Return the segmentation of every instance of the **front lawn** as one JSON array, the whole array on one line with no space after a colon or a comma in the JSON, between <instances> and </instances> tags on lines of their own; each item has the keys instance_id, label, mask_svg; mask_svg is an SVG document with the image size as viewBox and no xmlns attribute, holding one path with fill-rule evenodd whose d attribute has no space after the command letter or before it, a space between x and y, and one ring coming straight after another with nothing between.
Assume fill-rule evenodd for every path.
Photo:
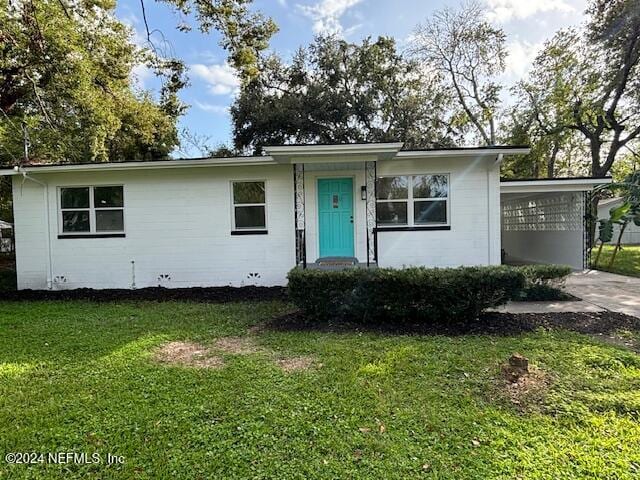
<instances>
[{"instance_id":1,"label":"front lawn","mask_svg":"<svg viewBox=\"0 0 640 480\"><path fill-rule=\"evenodd\" d=\"M608 266L614 247L613 245L604 245L598 264L597 269L630 276L640 277L640 245L635 245L623 246L621 250L617 253L615 261L610 269ZM592 257L594 261L597 254L597 247L592 250Z\"/></svg>"},{"instance_id":2,"label":"front lawn","mask_svg":"<svg viewBox=\"0 0 640 480\"><path fill-rule=\"evenodd\" d=\"M279 302L225 304L168 303L0 302L0 454L15 452L69 452L124 456L124 464L9 465L0 458L0 478L388 478L637 478L640 474L640 355L569 331L539 331L511 336L465 335L454 336L396 335L371 332L259 328L262 322L291 309ZM517 392L505 386L500 366L516 350L529 358L540 381ZM168 362L157 356L159 347L180 343L209 347L217 356L203 359L197 367ZM290 370L286 360L308 359Z\"/></svg>"}]
</instances>

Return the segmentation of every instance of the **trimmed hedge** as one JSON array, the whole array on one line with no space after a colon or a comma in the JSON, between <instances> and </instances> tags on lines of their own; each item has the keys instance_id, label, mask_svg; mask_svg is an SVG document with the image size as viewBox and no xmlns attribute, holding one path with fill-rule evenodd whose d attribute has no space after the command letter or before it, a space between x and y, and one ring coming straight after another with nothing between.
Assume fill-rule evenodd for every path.
<instances>
[{"instance_id":1,"label":"trimmed hedge","mask_svg":"<svg viewBox=\"0 0 640 480\"><path fill-rule=\"evenodd\" d=\"M523 301L544 301L565 300L573 298L562 290L567 276L572 272L572 267L565 265L542 265L530 265L515 267L525 276L525 287L513 297L514 300Z\"/></svg>"},{"instance_id":2,"label":"trimmed hedge","mask_svg":"<svg viewBox=\"0 0 640 480\"><path fill-rule=\"evenodd\" d=\"M523 289L525 282L523 273L513 268L502 266L491 267L431 268L416 267L403 269L380 268L376 269L349 269L338 271L331 271L311 269L294 269L288 273L288 294L293 303L311 318L327 320L332 319L344 319L360 321L453 321L474 319L485 309L498 306L505 303Z\"/></svg>"}]
</instances>

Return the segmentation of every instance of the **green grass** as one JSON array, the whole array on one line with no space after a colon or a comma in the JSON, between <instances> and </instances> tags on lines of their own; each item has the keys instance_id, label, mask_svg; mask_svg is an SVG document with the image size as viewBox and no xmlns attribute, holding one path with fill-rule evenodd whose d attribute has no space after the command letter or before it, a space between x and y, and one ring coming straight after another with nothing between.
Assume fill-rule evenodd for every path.
<instances>
[{"instance_id":1,"label":"green grass","mask_svg":"<svg viewBox=\"0 0 640 480\"><path fill-rule=\"evenodd\" d=\"M630 276L640 277L640 245L635 245L623 246L622 250L617 253L615 261L611 268L607 268L614 248L614 245L604 245L598 264L597 269ZM592 252L592 258L595 262L598 248L594 248Z\"/></svg>"},{"instance_id":2,"label":"green grass","mask_svg":"<svg viewBox=\"0 0 640 480\"><path fill-rule=\"evenodd\" d=\"M169 340L191 340L207 344L222 336L247 335L247 328L290 308L280 303L212 305L181 303L0 303L0 452L79 452L124 455L125 465L9 465L0 458L0 478L388 478L508 478L637 478L640 474L640 355L569 332L539 332L509 337L471 336L397 336L374 333L342 333L265 331L256 335L256 342L283 355L312 355L321 365L306 371L285 374L265 354L227 355L224 369L200 369L156 364L150 352ZM514 351L523 353L552 380L546 395L517 407L503 393L499 366Z\"/></svg>"}]
</instances>

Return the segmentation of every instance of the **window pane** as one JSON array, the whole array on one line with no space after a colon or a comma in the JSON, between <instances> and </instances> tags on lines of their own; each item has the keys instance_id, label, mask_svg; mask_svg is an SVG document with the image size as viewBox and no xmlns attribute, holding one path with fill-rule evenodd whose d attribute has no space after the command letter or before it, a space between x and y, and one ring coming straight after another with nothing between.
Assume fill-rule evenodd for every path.
<instances>
[{"instance_id":1,"label":"window pane","mask_svg":"<svg viewBox=\"0 0 640 480\"><path fill-rule=\"evenodd\" d=\"M418 201L414 202L414 224L425 224L438 223L442 224L447 223L446 201L442 200L443 201Z\"/></svg>"},{"instance_id":2,"label":"window pane","mask_svg":"<svg viewBox=\"0 0 640 480\"><path fill-rule=\"evenodd\" d=\"M264 182L233 182L233 188L234 204L260 203L265 203L265 186Z\"/></svg>"},{"instance_id":3,"label":"window pane","mask_svg":"<svg viewBox=\"0 0 640 480\"><path fill-rule=\"evenodd\" d=\"M89 215L89 211L63 211L62 214L63 227L62 228L63 232L89 232L90 228Z\"/></svg>"},{"instance_id":4,"label":"window pane","mask_svg":"<svg viewBox=\"0 0 640 480\"><path fill-rule=\"evenodd\" d=\"M448 195L448 177L445 175L419 175L413 177L413 198L446 198Z\"/></svg>"},{"instance_id":5,"label":"window pane","mask_svg":"<svg viewBox=\"0 0 640 480\"><path fill-rule=\"evenodd\" d=\"M123 207L123 186L110 186L108 187L94 187L94 205L96 208L111 207Z\"/></svg>"},{"instance_id":6,"label":"window pane","mask_svg":"<svg viewBox=\"0 0 640 480\"><path fill-rule=\"evenodd\" d=\"M266 225L265 220L265 206L251 206L249 207L235 207L235 227L239 229L246 228L265 228Z\"/></svg>"},{"instance_id":7,"label":"window pane","mask_svg":"<svg viewBox=\"0 0 640 480\"><path fill-rule=\"evenodd\" d=\"M89 208L89 187L83 187L81 188L61 188L61 206L63 209L74 208Z\"/></svg>"},{"instance_id":8,"label":"window pane","mask_svg":"<svg viewBox=\"0 0 640 480\"><path fill-rule=\"evenodd\" d=\"M408 199L408 177L404 176L398 177L382 177L377 179L376 190L377 199L383 200L398 199Z\"/></svg>"},{"instance_id":9,"label":"window pane","mask_svg":"<svg viewBox=\"0 0 640 480\"><path fill-rule=\"evenodd\" d=\"M95 214L96 216L96 231L124 231L123 210L96 210Z\"/></svg>"},{"instance_id":10,"label":"window pane","mask_svg":"<svg viewBox=\"0 0 640 480\"><path fill-rule=\"evenodd\" d=\"M377 222L380 224L407 225L407 202L386 202L377 204Z\"/></svg>"}]
</instances>

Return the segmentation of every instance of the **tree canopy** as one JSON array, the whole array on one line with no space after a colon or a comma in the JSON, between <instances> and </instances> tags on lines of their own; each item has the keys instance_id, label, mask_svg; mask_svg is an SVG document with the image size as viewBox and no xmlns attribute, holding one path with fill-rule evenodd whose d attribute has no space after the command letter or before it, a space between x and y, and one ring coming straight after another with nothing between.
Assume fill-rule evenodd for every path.
<instances>
[{"instance_id":1,"label":"tree canopy","mask_svg":"<svg viewBox=\"0 0 640 480\"><path fill-rule=\"evenodd\" d=\"M143 160L168 156L179 143L176 121L186 107L178 98L178 93L187 83L184 64L179 59L163 57L154 46L147 25L148 45L140 48L132 42L132 30L115 17L116 0L26 0L20 1L0 0L0 163L19 163L23 158L24 137L28 136L30 160L44 162L67 162L133 159ZM194 11L200 30L206 32L216 28L222 35L222 46L229 52L229 61L247 79L256 75L258 56L276 29L272 21L249 11L250 0L158 0L169 4L185 15ZM141 64L151 68L163 79L158 96L132 88L132 68ZM185 31L190 27L183 24L177 27ZM140 2L144 13L144 0Z\"/></svg>"},{"instance_id":2,"label":"tree canopy","mask_svg":"<svg viewBox=\"0 0 640 480\"><path fill-rule=\"evenodd\" d=\"M608 174L617 160L636 142L640 135L640 72L638 65L640 58L640 0L592 0L587 11L589 18L585 28L561 30L545 44L527 78L520 82L515 90L520 100L520 112L532 119L530 131L537 131L539 136L554 142L562 142L576 136L582 140L588 148L590 163L589 170L592 175L600 177Z\"/></svg>"},{"instance_id":3,"label":"tree canopy","mask_svg":"<svg viewBox=\"0 0 640 480\"><path fill-rule=\"evenodd\" d=\"M473 132L482 144L495 145L497 140L497 113L500 103L499 95L502 87L497 78L504 70L507 53L505 46L506 35L502 30L490 24L485 18L483 6L478 3L470 2L457 9L447 7L434 13L432 17L416 27L411 43L410 50L414 57L423 63L425 68L439 73L446 87L454 93L454 99L459 110L457 117L459 126L471 126Z\"/></svg>"},{"instance_id":4,"label":"tree canopy","mask_svg":"<svg viewBox=\"0 0 640 480\"><path fill-rule=\"evenodd\" d=\"M416 61L407 59L398 53L394 39L383 37L374 40L367 38L360 44L351 43L332 36L318 38L307 48L299 49L290 64L275 54L268 57L260 64L260 73L243 87L231 110L234 127L234 141L236 149L260 152L263 145L290 143L336 143L404 141L407 148L453 145L458 139L459 133L454 130L448 117L447 106L450 100L448 92L442 87L437 74L424 74Z\"/></svg>"}]
</instances>

